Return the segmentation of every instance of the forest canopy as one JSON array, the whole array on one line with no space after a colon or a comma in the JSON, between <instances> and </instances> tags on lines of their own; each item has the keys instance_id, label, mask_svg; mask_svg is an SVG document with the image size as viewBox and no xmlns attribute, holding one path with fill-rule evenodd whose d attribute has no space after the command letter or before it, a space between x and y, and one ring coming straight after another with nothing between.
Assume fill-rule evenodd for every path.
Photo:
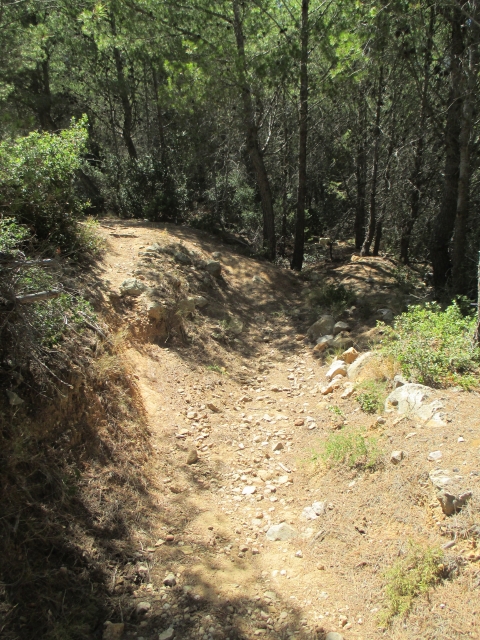
<instances>
[{"instance_id":1,"label":"forest canopy","mask_svg":"<svg viewBox=\"0 0 480 640\"><path fill-rule=\"evenodd\" d=\"M303 266L305 243L326 235L333 240L352 240L363 256L383 251L409 265L412 261L431 263L436 293L474 295L477 253L480 248L478 144L478 48L480 28L478 1L338 0L184 0L115 0L103 2L63 0L4 0L0 6L0 139L5 147L35 131L57 135L69 128L72 118L82 122L87 132L82 164L77 169L76 189L91 214L113 212L121 216L182 222L211 230L235 231L269 259L283 261L299 271ZM28 154L28 143L15 143Z\"/></svg>"}]
</instances>

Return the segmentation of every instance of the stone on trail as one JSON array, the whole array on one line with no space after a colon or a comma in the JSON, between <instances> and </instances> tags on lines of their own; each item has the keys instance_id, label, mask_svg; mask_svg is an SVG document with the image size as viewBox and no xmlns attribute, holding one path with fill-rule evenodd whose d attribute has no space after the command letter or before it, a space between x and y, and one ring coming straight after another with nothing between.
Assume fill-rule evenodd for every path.
<instances>
[{"instance_id":1,"label":"stone on trail","mask_svg":"<svg viewBox=\"0 0 480 640\"><path fill-rule=\"evenodd\" d=\"M178 251L173 254L176 261L182 264L189 265L192 263L192 262L189 256L188 256L184 253L180 251Z\"/></svg>"},{"instance_id":2,"label":"stone on trail","mask_svg":"<svg viewBox=\"0 0 480 640\"><path fill-rule=\"evenodd\" d=\"M341 355L341 360L342 360L348 365L352 364L358 357L359 356L359 352L353 347L352 347L348 349Z\"/></svg>"},{"instance_id":3,"label":"stone on trail","mask_svg":"<svg viewBox=\"0 0 480 640\"><path fill-rule=\"evenodd\" d=\"M396 450L391 453L390 460L394 465L398 464L402 461L405 456L405 452L401 450Z\"/></svg>"},{"instance_id":4,"label":"stone on trail","mask_svg":"<svg viewBox=\"0 0 480 640\"><path fill-rule=\"evenodd\" d=\"M375 354L372 352L366 352L356 358L354 362L349 366L347 374L349 379L353 381L360 381L365 367L369 361Z\"/></svg>"},{"instance_id":5,"label":"stone on trail","mask_svg":"<svg viewBox=\"0 0 480 640\"><path fill-rule=\"evenodd\" d=\"M326 634L325 639L326 640L344 640L344 636L341 634L337 632L330 632Z\"/></svg>"},{"instance_id":6,"label":"stone on trail","mask_svg":"<svg viewBox=\"0 0 480 640\"><path fill-rule=\"evenodd\" d=\"M394 321L394 316L393 312L389 309L378 309L375 314L377 319L386 323L390 323Z\"/></svg>"},{"instance_id":7,"label":"stone on trail","mask_svg":"<svg viewBox=\"0 0 480 640\"><path fill-rule=\"evenodd\" d=\"M147 287L142 281L132 278L128 278L124 280L120 286L120 292L121 296L131 296L135 297L139 296L146 291Z\"/></svg>"},{"instance_id":8,"label":"stone on trail","mask_svg":"<svg viewBox=\"0 0 480 640\"><path fill-rule=\"evenodd\" d=\"M312 351L316 354L321 353L327 349L332 344L334 337L333 335L326 335L317 339L316 344L316 345Z\"/></svg>"},{"instance_id":9,"label":"stone on trail","mask_svg":"<svg viewBox=\"0 0 480 640\"><path fill-rule=\"evenodd\" d=\"M272 450L273 451L279 451L283 449L283 443L281 442L277 442L277 443L273 445Z\"/></svg>"},{"instance_id":10,"label":"stone on trail","mask_svg":"<svg viewBox=\"0 0 480 640\"><path fill-rule=\"evenodd\" d=\"M174 587L176 584L176 578L174 574L173 573L169 573L163 581L163 585L165 586Z\"/></svg>"},{"instance_id":11,"label":"stone on trail","mask_svg":"<svg viewBox=\"0 0 480 640\"><path fill-rule=\"evenodd\" d=\"M339 375L342 376L347 376L347 367L344 361L340 360L335 360L331 365L329 369L326 374L326 377L329 381Z\"/></svg>"},{"instance_id":12,"label":"stone on trail","mask_svg":"<svg viewBox=\"0 0 480 640\"><path fill-rule=\"evenodd\" d=\"M165 307L161 303L157 301L149 300L146 304L146 308L147 316L152 319L157 321L162 320L165 314Z\"/></svg>"},{"instance_id":13,"label":"stone on trail","mask_svg":"<svg viewBox=\"0 0 480 640\"><path fill-rule=\"evenodd\" d=\"M253 495L255 492L256 494L256 487L253 485L248 485L246 486L245 486L242 492L242 495Z\"/></svg>"},{"instance_id":14,"label":"stone on trail","mask_svg":"<svg viewBox=\"0 0 480 640\"><path fill-rule=\"evenodd\" d=\"M159 634L158 639L159 640L171 640L173 639L175 635L175 631L173 627L169 627L169 628Z\"/></svg>"},{"instance_id":15,"label":"stone on trail","mask_svg":"<svg viewBox=\"0 0 480 640\"><path fill-rule=\"evenodd\" d=\"M212 412L216 413L220 412L220 409L214 404L210 402L206 404L207 408L211 410Z\"/></svg>"},{"instance_id":16,"label":"stone on trail","mask_svg":"<svg viewBox=\"0 0 480 640\"><path fill-rule=\"evenodd\" d=\"M282 523L277 525L273 525L267 530L266 535L267 539L271 541L285 541L293 538L297 536L296 530L292 527L285 523Z\"/></svg>"},{"instance_id":17,"label":"stone on trail","mask_svg":"<svg viewBox=\"0 0 480 640\"><path fill-rule=\"evenodd\" d=\"M333 330L335 323L333 316L329 315L324 315L312 325L310 327L307 332L307 335L310 340L314 342L320 337L327 335L333 335Z\"/></svg>"},{"instance_id":18,"label":"stone on trail","mask_svg":"<svg viewBox=\"0 0 480 640\"><path fill-rule=\"evenodd\" d=\"M442 459L442 452L438 450L436 451L430 452L427 459L429 460L427 461L437 461L441 459Z\"/></svg>"},{"instance_id":19,"label":"stone on trail","mask_svg":"<svg viewBox=\"0 0 480 640\"><path fill-rule=\"evenodd\" d=\"M343 388L345 389L341 396L342 399L346 399L350 397L354 392L354 387L352 383L346 383L345 387Z\"/></svg>"},{"instance_id":20,"label":"stone on trail","mask_svg":"<svg viewBox=\"0 0 480 640\"><path fill-rule=\"evenodd\" d=\"M414 383L407 383L395 389L387 398L385 402L385 409L390 412L395 409L399 414L403 414L419 418L424 421L437 417L441 420L441 415L436 412L443 408L443 404L439 401L436 392L430 387Z\"/></svg>"},{"instance_id":21,"label":"stone on trail","mask_svg":"<svg viewBox=\"0 0 480 640\"><path fill-rule=\"evenodd\" d=\"M195 464L198 460L198 453L196 449L195 448L191 448L188 453L187 457L187 461L186 461L188 465Z\"/></svg>"},{"instance_id":22,"label":"stone on trail","mask_svg":"<svg viewBox=\"0 0 480 640\"><path fill-rule=\"evenodd\" d=\"M349 324L345 322L341 321L339 321L334 325L333 334L336 335L344 331L351 331L351 328Z\"/></svg>"},{"instance_id":23,"label":"stone on trail","mask_svg":"<svg viewBox=\"0 0 480 640\"><path fill-rule=\"evenodd\" d=\"M219 277L221 274L222 269L221 264L220 262L216 261L208 261L205 267L205 270L211 275L215 277Z\"/></svg>"},{"instance_id":24,"label":"stone on trail","mask_svg":"<svg viewBox=\"0 0 480 640\"><path fill-rule=\"evenodd\" d=\"M136 614L138 615L142 615L148 612L151 608L151 603L147 601L143 601L139 603L138 603L136 607Z\"/></svg>"},{"instance_id":25,"label":"stone on trail","mask_svg":"<svg viewBox=\"0 0 480 640\"><path fill-rule=\"evenodd\" d=\"M103 633L103 637L102 635L103 640L120 640L124 633L125 627L125 623L113 623L107 620Z\"/></svg>"}]
</instances>

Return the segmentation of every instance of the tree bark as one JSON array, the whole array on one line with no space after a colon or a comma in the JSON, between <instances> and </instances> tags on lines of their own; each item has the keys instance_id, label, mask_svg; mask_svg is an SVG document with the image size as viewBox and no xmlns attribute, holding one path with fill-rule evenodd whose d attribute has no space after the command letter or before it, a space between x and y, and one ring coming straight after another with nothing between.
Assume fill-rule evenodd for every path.
<instances>
[{"instance_id":1,"label":"tree bark","mask_svg":"<svg viewBox=\"0 0 480 640\"><path fill-rule=\"evenodd\" d=\"M247 70L245 50L245 41L240 10L240 0L233 0L234 26L239 64L243 112L243 121L246 138L246 146L254 169L262 206L263 220L263 245L267 259L275 260L276 252L275 221L274 217L273 200L269 180L260 146L250 87L247 78Z\"/></svg>"},{"instance_id":2,"label":"tree bark","mask_svg":"<svg viewBox=\"0 0 480 640\"><path fill-rule=\"evenodd\" d=\"M424 182L423 169L423 160L425 141L426 122L428 109L428 95L430 80L430 69L432 54L435 19L435 8L432 4L430 11L430 17L425 50L423 84L422 89L418 135L414 158L414 164L410 179L411 184L410 205L410 216L405 222L402 229L400 243L400 259L405 265L409 265L410 261L409 251L412 234L415 224L418 219L420 214L421 194Z\"/></svg>"},{"instance_id":3,"label":"tree bark","mask_svg":"<svg viewBox=\"0 0 480 640\"><path fill-rule=\"evenodd\" d=\"M361 90L360 97L358 125L359 131L359 139L357 144L356 167L356 185L357 189L356 200L355 220L354 225L355 245L356 250L361 250L365 235L366 205L367 160L365 132L366 132L366 106L364 90Z\"/></svg>"},{"instance_id":4,"label":"tree bark","mask_svg":"<svg viewBox=\"0 0 480 640\"><path fill-rule=\"evenodd\" d=\"M309 14L309 0L302 0L301 37L300 80L300 105L298 175L298 187L296 221L295 229L294 250L291 264L291 268L298 271L302 268L304 256L305 228L305 212L307 173L307 145L308 123L308 48L309 26L308 22Z\"/></svg>"},{"instance_id":5,"label":"tree bark","mask_svg":"<svg viewBox=\"0 0 480 640\"><path fill-rule=\"evenodd\" d=\"M451 270L451 262L449 252L449 247L454 229L457 209L460 158L460 150L459 139L461 127L462 103L462 59L464 51L464 45L462 29L462 12L458 6L454 6L447 14L451 27L450 68L450 89L445 131L445 160L443 196L439 211L434 221L430 245L430 249L433 271L433 279L435 291L438 297L445 289Z\"/></svg>"},{"instance_id":6,"label":"tree bark","mask_svg":"<svg viewBox=\"0 0 480 640\"><path fill-rule=\"evenodd\" d=\"M370 212L369 225L361 251L361 256L369 256L371 244L373 242L376 226L376 198L380 149L380 136L381 132L380 127L383 91L383 66L381 66L379 71L378 88L375 121L375 128L374 133L375 137L373 158L371 187L370 204Z\"/></svg>"},{"instance_id":7,"label":"tree bark","mask_svg":"<svg viewBox=\"0 0 480 640\"><path fill-rule=\"evenodd\" d=\"M125 77L123 60L120 50L114 45L113 52L117 76L118 90L124 114L122 130L122 135L129 155L132 160L137 160L137 152L132 138L133 124L133 112L132 105L130 100L128 84ZM116 33L115 18L112 13L110 17L112 33L115 37Z\"/></svg>"},{"instance_id":8,"label":"tree bark","mask_svg":"<svg viewBox=\"0 0 480 640\"><path fill-rule=\"evenodd\" d=\"M455 294L467 294L469 287L466 264L467 227L469 212L471 165L471 141L474 111L474 105L478 64L478 29L474 24L470 25L471 32L471 42L468 54L468 64L463 75L465 87L462 112L461 127L459 137L459 172L457 204L452 255L452 278L453 290ZM477 14L475 5L473 13Z\"/></svg>"}]
</instances>

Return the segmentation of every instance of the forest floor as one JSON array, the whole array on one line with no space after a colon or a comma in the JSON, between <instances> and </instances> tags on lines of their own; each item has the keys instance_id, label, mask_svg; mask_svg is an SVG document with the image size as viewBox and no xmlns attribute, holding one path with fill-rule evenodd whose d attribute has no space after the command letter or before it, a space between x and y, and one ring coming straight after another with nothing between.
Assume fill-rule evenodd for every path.
<instances>
[{"instance_id":1,"label":"forest floor","mask_svg":"<svg viewBox=\"0 0 480 640\"><path fill-rule=\"evenodd\" d=\"M383 421L362 411L355 395L342 399L343 387L322 396L328 362L315 357L304 335L314 319L308 301L315 282L342 283L354 289L364 308L388 307L398 314L413 298L404 293L393 263L385 258L350 259L352 251L335 249L334 262L319 260L301 276L239 253L208 234L183 227L104 219L100 228L106 242L105 256L95 271L99 293L96 306L104 320L118 332L127 331L123 353L144 404L152 449L146 464L148 503L143 502L128 543L131 562L116 566L113 582L111 616L105 627L104 638L158 639L323 638L329 632L338 632L347 640L480 638L480 556L471 536L461 534L477 523L480 488L480 394L453 389L439 392L447 417L438 425L386 412ZM385 627L378 622L385 605L385 572L408 550L409 540L425 548L447 546L445 563L451 568L450 577L417 598L410 614ZM132 276L170 296L203 296L208 304L185 316L178 325L148 320L141 297L117 296L122 281ZM321 456L327 438L344 426L364 428L376 441L380 458L374 468L324 465ZM448 518L442 512L427 474L436 467L452 469L468 481L474 494L467 510ZM140 255L152 244L176 247L196 259L219 260L223 271L217 278L168 254ZM364 352L378 336L373 315L351 313L354 346ZM272 542L265 536L270 525L289 524L294 538ZM314 502L325 502L323 514L309 521L301 513ZM398 466L389 461L393 450L403 450L406 456ZM430 462L427 455L436 449L443 453L441 462ZM193 447L198 452L198 462L186 464ZM426 296L421 287L412 296Z\"/></svg>"}]
</instances>

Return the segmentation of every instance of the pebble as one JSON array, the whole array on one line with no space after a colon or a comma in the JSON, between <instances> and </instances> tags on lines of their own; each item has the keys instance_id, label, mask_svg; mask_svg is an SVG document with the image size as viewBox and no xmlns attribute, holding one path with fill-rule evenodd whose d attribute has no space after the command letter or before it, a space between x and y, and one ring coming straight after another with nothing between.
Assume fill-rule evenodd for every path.
<instances>
[{"instance_id":1,"label":"pebble","mask_svg":"<svg viewBox=\"0 0 480 640\"><path fill-rule=\"evenodd\" d=\"M251 495L256 493L256 487L253 485L249 485L245 486L242 492L242 495Z\"/></svg>"},{"instance_id":2,"label":"pebble","mask_svg":"<svg viewBox=\"0 0 480 640\"><path fill-rule=\"evenodd\" d=\"M151 609L151 605L150 602L145 601L137 604L136 609L136 614L138 615L142 615L146 613Z\"/></svg>"},{"instance_id":3,"label":"pebble","mask_svg":"<svg viewBox=\"0 0 480 640\"><path fill-rule=\"evenodd\" d=\"M299 558L303 558L303 554L301 550L298 550L297 552L296 550L295 557Z\"/></svg>"},{"instance_id":4,"label":"pebble","mask_svg":"<svg viewBox=\"0 0 480 640\"><path fill-rule=\"evenodd\" d=\"M169 627L164 631L159 634L158 639L159 640L171 640L173 639L175 635L175 631L173 627Z\"/></svg>"},{"instance_id":5,"label":"pebble","mask_svg":"<svg viewBox=\"0 0 480 640\"><path fill-rule=\"evenodd\" d=\"M330 632L326 634L325 639L326 640L344 640L344 639L343 635L337 632Z\"/></svg>"},{"instance_id":6,"label":"pebble","mask_svg":"<svg viewBox=\"0 0 480 640\"><path fill-rule=\"evenodd\" d=\"M272 451L279 451L283 449L284 447L282 442L278 442L274 444L272 448Z\"/></svg>"},{"instance_id":7,"label":"pebble","mask_svg":"<svg viewBox=\"0 0 480 640\"><path fill-rule=\"evenodd\" d=\"M427 461L437 461L442 459L442 452L437 450L437 451L430 452L427 459L429 460Z\"/></svg>"},{"instance_id":8,"label":"pebble","mask_svg":"<svg viewBox=\"0 0 480 640\"><path fill-rule=\"evenodd\" d=\"M163 581L163 585L170 587L174 587L176 584L176 578L174 574L173 573L169 573Z\"/></svg>"},{"instance_id":9,"label":"pebble","mask_svg":"<svg viewBox=\"0 0 480 640\"><path fill-rule=\"evenodd\" d=\"M188 452L187 459L186 461L188 465L195 464L198 460L198 453L196 449L195 448L191 448Z\"/></svg>"},{"instance_id":10,"label":"pebble","mask_svg":"<svg viewBox=\"0 0 480 640\"><path fill-rule=\"evenodd\" d=\"M302 419L296 419L294 423L294 426L303 426L305 423L306 422Z\"/></svg>"},{"instance_id":11,"label":"pebble","mask_svg":"<svg viewBox=\"0 0 480 640\"><path fill-rule=\"evenodd\" d=\"M279 524L270 526L266 533L267 539L273 541L284 541L296 537L297 533L292 527L285 523L281 523Z\"/></svg>"},{"instance_id":12,"label":"pebble","mask_svg":"<svg viewBox=\"0 0 480 640\"><path fill-rule=\"evenodd\" d=\"M401 450L391 452L390 460L394 465L398 464L402 461L405 456L405 452Z\"/></svg>"}]
</instances>

